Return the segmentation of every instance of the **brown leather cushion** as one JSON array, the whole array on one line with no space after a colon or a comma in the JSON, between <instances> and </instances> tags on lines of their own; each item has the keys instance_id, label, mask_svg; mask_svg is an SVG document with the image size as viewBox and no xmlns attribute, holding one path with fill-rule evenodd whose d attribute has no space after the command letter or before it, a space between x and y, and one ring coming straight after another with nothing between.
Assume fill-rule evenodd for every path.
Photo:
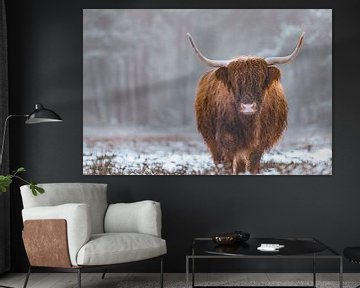
<instances>
[{"instance_id":1,"label":"brown leather cushion","mask_svg":"<svg viewBox=\"0 0 360 288\"><path fill-rule=\"evenodd\" d=\"M32 266L51 267L64 267L69 268L71 265L68 248L67 235L67 227L66 220L62 219L48 219L44 220L27 220L24 222L23 237L23 241L29 261Z\"/></svg>"}]
</instances>

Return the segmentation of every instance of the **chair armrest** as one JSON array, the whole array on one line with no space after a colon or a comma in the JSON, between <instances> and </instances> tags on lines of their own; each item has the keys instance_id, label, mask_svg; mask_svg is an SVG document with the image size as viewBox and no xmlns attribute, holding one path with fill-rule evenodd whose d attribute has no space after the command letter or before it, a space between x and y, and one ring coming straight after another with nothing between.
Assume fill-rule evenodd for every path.
<instances>
[{"instance_id":1,"label":"chair armrest","mask_svg":"<svg viewBox=\"0 0 360 288\"><path fill-rule=\"evenodd\" d=\"M66 204L55 206L47 206L28 208L22 210L23 221L30 220L60 219L66 220L68 248L72 266L77 266L76 258L79 250L89 239L91 234L91 224L88 204L76 203L72 203L70 204ZM42 238L39 234L33 241L38 241Z\"/></svg>"},{"instance_id":2,"label":"chair armrest","mask_svg":"<svg viewBox=\"0 0 360 288\"><path fill-rule=\"evenodd\" d=\"M119 233L123 232L132 233L140 233L153 235L161 238L161 210L160 203L154 201L146 200L141 202L110 204L105 216L104 228L106 233Z\"/></svg>"}]
</instances>

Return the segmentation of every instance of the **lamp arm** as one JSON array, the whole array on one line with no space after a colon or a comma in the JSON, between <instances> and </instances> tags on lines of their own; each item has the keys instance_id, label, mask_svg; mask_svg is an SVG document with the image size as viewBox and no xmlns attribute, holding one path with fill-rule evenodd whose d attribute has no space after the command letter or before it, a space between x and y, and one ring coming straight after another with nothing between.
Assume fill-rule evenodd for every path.
<instances>
[{"instance_id":1,"label":"lamp arm","mask_svg":"<svg viewBox=\"0 0 360 288\"><path fill-rule=\"evenodd\" d=\"M5 144L7 128L9 119L15 117L28 117L28 115L26 114L22 114L20 115L8 115L5 120L3 133L1 149L0 154L0 169L2 165L2 164L4 148Z\"/></svg>"}]
</instances>

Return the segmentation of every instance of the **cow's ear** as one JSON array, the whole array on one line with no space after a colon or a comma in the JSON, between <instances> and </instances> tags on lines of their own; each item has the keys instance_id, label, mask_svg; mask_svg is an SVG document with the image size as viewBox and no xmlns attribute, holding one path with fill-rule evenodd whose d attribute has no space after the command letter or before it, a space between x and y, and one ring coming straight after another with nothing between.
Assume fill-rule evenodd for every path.
<instances>
[{"instance_id":1,"label":"cow's ear","mask_svg":"<svg viewBox=\"0 0 360 288\"><path fill-rule=\"evenodd\" d=\"M280 80L281 76L281 72L280 71L277 67L273 66L269 66L268 69L268 74L265 82L265 86L267 87L271 85L274 81L276 81Z\"/></svg>"},{"instance_id":2,"label":"cow's ear","mask_svg":"<svg viewBox=\"0 0 360 288\"><path fill-rule=\"evenodd\" d=\"M220 67L222 68L218 68L215 73L217 79L224 83L227 86L229 84L228 69L227 67Z\"/></svg>"}]
</instances>

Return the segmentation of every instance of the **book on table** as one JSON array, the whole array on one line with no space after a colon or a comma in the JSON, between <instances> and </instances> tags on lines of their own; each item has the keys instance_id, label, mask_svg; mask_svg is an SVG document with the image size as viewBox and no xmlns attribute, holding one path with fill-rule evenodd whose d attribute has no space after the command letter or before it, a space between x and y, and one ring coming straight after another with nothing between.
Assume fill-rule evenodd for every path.
<instances>
[{"instance_id":1,"label":"book on table","mask_svg":"<svg viewBox=\"0 0 360 288\"><path fill-rule=\"evenodd\" d=\"M258 247L257 248L258 250L263 251L275 252L284 247L284 245L277 244L263 243Z\"/></svg>"}]
</instances>

